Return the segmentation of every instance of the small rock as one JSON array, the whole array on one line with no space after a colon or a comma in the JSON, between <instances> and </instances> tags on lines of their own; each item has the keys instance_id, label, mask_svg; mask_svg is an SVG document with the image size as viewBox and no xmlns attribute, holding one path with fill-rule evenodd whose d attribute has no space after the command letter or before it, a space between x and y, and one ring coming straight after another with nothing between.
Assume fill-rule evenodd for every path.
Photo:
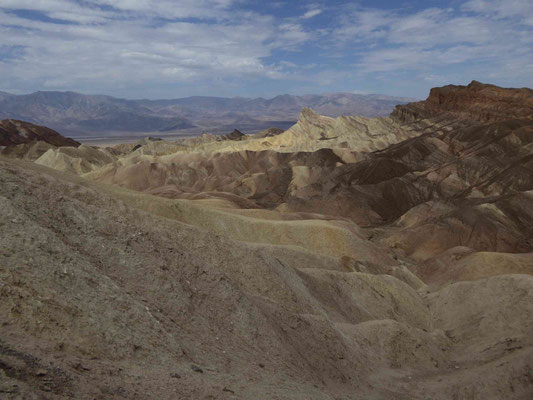
<instances>
[{"instance_id":1,"label":"small rock","mask_svg":"<svg viewBox=\"0 0 533 400\"><path fill-rule=\"evenodd\" d=\"M82 363L78 362L73 365L73 366L76 370L81 371L90 371L91 369L91 368L84 366Z\"/></svg>"},{"instance_id":2,"label":"small rock","mask_svg":"<svg viewBox=\"0 0 533 400\"><path fill-rule=\"evenodd\" d=\"M177 373L173 373L169 375L173 378L180 379L181 377L181 375Z\"/></svg>"},{"instance_id":3,"label":"small rock","mask_svg":"<svg viewBox=\"0 0 533 400\"><path fill-rule=\"evenodd\" d=\"M6 393L10 394L18 393L19 389L17 385L10 385L6 383L7 384L0 384L0 393Z\"/></svg>"},{"instance_id":4,"label":"small rock","mask_svg":"<svg viewBox=\"0 0 533 400\"><path fill-rule=\"evenodd\" d=\"M260 363L258 364L260 368L265 368L265 365L262 363Z\"/></svg>"},{"instance_id":5,"label":"small rock","mask_svg":"<svg viewBox=\"0 0 533 400\"><path fill-rule=\"evenodd\" d=\"M234 391L225 387L223 389L224 392L229 392L233 394L235 393Z\"/></svg>"},{"instance_id":6,"label":"small rock","mask_svg":"<svg viewBox=\"0 0 533 400\"><path fill-rule=\"evenodd\" d=\"M203 373L203 370L199 367L195 365L191 365L191 368L194 372Z\"/></svg>"},{"instance_id":7,"label":"small rock","mask_svg":"<svg viewBox=\"0 0 533 400\"><path fill-rule=\"evenodd\" d=\"M45 369L38 369L35 374L37 376L43 376L47 375L48 371Z\"/></svg>"}]
</instances>

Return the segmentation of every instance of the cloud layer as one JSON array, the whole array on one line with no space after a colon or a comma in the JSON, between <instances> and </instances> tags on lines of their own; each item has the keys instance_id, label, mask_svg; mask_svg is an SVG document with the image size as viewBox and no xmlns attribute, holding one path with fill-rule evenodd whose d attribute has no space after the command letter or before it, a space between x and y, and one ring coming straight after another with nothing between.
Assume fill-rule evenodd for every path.
<instances>
[{"instance_id":1,"label":"cloud layer","mask_svg":"<svg viewBox=\"0 0 533 400\"><path fill-rule=\"evenodd\" d=\"M366 91L423 96L430 86L478 79L509 86L533 86L533 7L528 0L469 0L453 8L427 8L423 5L406 10L366 7L362 4L316 3L300 7L292 3L273 3L260 9L244 0L52 0L3 0L0 4L0 89L18 92L38 90L74 90L93 93L97 92L132 97L177 97L194 94L217 95L270 95L283 92Z\"/></svg>"}]
</instances>

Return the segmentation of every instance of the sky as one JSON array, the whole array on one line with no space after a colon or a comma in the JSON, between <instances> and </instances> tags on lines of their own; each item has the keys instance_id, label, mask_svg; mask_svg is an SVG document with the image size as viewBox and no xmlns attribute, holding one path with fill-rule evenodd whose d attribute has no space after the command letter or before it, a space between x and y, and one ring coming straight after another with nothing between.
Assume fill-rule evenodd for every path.
<instances>
[{"instance_id":1,"label":"sky","mask_svg":"<svg viewBox=\"0 0 533 400\"><path fill-rule=\"evenodd\" d=\"M18 94L41 90L74 91L90 94L104 94L128 98L174 98L198 95L233 97L271 97L283 93L296 94L340 92L373 93L425 98L430 88L447 84L467 84L472 80L508 87L533 87L533 0L467 0L463 1L409 0L340 1L164 0L0 0L0 90Z\"/></svg>"}]
</instances>

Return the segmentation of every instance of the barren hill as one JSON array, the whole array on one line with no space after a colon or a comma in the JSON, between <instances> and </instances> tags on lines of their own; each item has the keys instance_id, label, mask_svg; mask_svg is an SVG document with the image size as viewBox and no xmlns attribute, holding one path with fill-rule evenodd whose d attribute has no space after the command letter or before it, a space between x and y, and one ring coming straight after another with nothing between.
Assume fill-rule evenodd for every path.
<instances>
[{"instance_id":1,"label":"barren hill","mask_svg":"<svg viewBox=\"0 0 533 400\"><path fill-rule=\"evenodd\" d=\"M530 399L532 394L533 324L533 124L529 111L531 91L498 88L473 82L470 86L434 89L427 101L398 107L389 118L323 117L306 108L291 129L250 136L233 135L222 140L208 136L177 141L149 140L107 148L84 146L51 148L34 161L0 157L0 394L7 398L154 399L423 399Z\"/></svg>"},{"instance_id":2,"label":"barren hill","mask_svg":"<svg viewBox=\"0 0 533 400\"><path fill-rule=\"evenodd\" d=\"M0 120L0 146L9 146L29 143L35 141L41 141L57 147L66 146L72 146L76 147L80 145L80 143L72 139L63 136L57 132L49 128L32 124L27 122L15 120Z\"/></svg>"}]
</instances>

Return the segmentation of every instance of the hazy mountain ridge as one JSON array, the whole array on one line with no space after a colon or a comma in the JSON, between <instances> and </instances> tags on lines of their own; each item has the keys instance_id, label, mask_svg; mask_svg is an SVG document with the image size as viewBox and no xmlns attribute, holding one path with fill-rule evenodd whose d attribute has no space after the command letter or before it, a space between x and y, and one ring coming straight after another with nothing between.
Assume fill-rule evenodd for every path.
<instances>
[{"instance_id":1,"label":"hazy mountain ridge","mask_svg":"<svg viewBox=\"0 0 533 400\"><path fill-rule=\"evenodd\" d=\"M24 95L12 95L4 92L0 93L0 118L18 119L48 126L61 132L75 136L98 133L117 134L128 132L169 132L187 129L193 132L226 130L236 128L251 131L258 131L274 125L280 128L287 128L295 122L302 108L311 107L320 114L335 117L342 115L360 115L370 117L388 115L398 103L406 102L411 99L377 95L364 95L348 93L338 93L319 95L306 95L302 96L282 95L270 99L260 98L230 98L198 96L166 100L130 100L101 95L88 95L72 92L40 92Z\"/></svg>"}]
</instances>

